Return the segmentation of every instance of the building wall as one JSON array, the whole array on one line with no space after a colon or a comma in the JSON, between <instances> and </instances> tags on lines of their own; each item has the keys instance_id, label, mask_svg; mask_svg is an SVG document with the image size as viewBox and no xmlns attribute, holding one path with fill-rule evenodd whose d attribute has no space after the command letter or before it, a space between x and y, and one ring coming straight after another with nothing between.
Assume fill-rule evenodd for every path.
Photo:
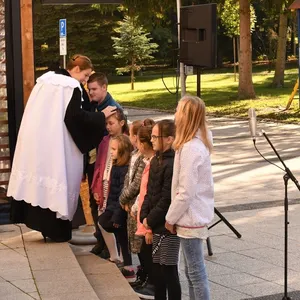
<instances>
[{"instance_id":1,"label":"building wall","mask_svg":"<svg viewBox=\"0 0 300 300\"><path fill-rule=\"evenodd\" d=\"M4 0L0 0L0 187L5 188L7 187L9 177L10 161L9 145L8 128L8 123L7 100L6 77L6 67L5 44L5 11ZM2 197L0 188L0 199Z\"/></svg>"}]
</instances>

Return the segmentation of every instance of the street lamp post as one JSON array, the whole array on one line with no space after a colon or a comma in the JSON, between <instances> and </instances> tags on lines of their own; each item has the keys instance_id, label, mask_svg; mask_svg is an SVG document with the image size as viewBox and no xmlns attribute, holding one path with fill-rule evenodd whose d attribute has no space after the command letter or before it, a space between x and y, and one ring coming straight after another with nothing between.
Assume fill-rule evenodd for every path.
<instances>
[{"instance_id":1,"label":"street lamp post","mask_svg":"<svg viewBox=\"0 0 300 300\"><path fill-rule=\"evenodd\" d=\"M185 64L180 62L180 79L181 93L181 97L183 97L186 93L185 76L184 65ZM178 49L180 50L180 37L181 39L180 32L180 16L181 0L176 0L177 2L177 18L178 36ZM178 52L180 53L180 51Z\"/></svg>"}]
</instances>

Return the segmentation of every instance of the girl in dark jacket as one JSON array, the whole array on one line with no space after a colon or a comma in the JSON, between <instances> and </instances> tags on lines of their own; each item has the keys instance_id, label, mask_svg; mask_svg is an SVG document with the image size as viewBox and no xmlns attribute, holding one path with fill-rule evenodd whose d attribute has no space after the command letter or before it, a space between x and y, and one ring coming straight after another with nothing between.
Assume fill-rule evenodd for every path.
<instances>
[{"instance_id":1,"label":"girl in dark jacket","mask_svg":"<svg viewBox=\"0 0 300 300\"><path fill-rule=\"evenodd\" d=\"M127 212L122 209L119 202L119 197L123 187L126 174L128 170L128 166L131 152L133 149L128 136L124 135L119 135L112 138L110 142L110 149L113 165L111 170L109 192L105 211L99 216L98 221L99 226L107 232L115 233L116 236L119 243L124 261L124 266L128 266L132 265L132 259L128 247L127 224ZM117 249L116 242L112 243L106 243L110 254L117 253Z\"/></svg>"},{"instance_id":2,"label":"girl in dark jacket","mask_svg":"<svg viewBox=\"0 0 300 300\"><path fill-rule=\"evenodd\" d=\"M155 125L152 130L151 141L153 145L153 149L157 151L150 164L150 169L146 195L141 209L140 220L147 229L151 229L153 234L152 246L153 273L155 280L155 300L166 300L168 291L168 300L181 300L181 290L178 272L179 238L165 229L165 217L171 202L171 186L173 171L174 151L171 147L175 136L175 126L173 121L169 120L162 120ZM150 242L148 237L148 243Z\"/></svg>"}]
</instances>

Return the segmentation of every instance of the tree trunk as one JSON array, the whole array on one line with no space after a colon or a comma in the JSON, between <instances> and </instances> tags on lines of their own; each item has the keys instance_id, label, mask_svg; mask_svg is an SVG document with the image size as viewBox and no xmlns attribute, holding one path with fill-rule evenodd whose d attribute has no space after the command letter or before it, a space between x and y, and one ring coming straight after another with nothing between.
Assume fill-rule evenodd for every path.
<instances>
[{"instance_id":1,"label":"tree trunk","mask_svg":"<svg viewBox=\"0 0 300 300\"><path fill-rule=\"evenodd\" d=\"M240 44L239 67L239 84L238 95L239 99L252 99L256 97L253 85L252 78L252 46L251 42L250 21L250 2L247 0L239 0L240 6Z\"/></svg>"},{"instance_id":2,"label":"tree trunk","mask_svg":"<svg viewBox=\"0 0 300 300\"><path fill-rule=\"evenodd\" d=\"M236 82L236 76L237 78L236 73L237 73L236 70L236 38L237 37L233 36L233 49L234 65L234 82Z\"/></svg>"},{"instance_id":3,"label":"tree trunk","mask_svg":"<svg viewBox=\"0 0 300 300\"><path fill-rule=\"evenodd\" d=\"M279 33L277 45L277 51L275 67L275 74L273 80L272 86L278 88L280 88L284 86L284 75L286 59L286 54L287 32L287 28L288 18L284 8L283 8L281 12L280 11L279 29Z\"/></svg>"},{"instance_id":4,"label":"tree trunk","mask_svg":"<svg viewBox=\"0 0 300 300\"><path fill-rule=\"evenodd\" d=\"M132 63L131 70L131 90L134 90L134 66Z\"/></svg>"}]
</instances>

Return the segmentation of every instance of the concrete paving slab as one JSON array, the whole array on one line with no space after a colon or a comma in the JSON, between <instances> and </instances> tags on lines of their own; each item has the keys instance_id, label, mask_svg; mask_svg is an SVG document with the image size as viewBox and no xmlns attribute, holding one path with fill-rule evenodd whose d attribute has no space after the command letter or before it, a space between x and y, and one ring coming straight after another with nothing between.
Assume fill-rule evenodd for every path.
<instances>
[{"instance_id":1,"label":"concrete paving slab","mask_svg":"<svg viewBox=\"0 0 300 300\"><path fill-rule=\"evenodd\" d=\"M91 264L82 264L80 260L82 256L78 256L80 257L77 257L79 263L83 271L86 275L89 274L89 275L98 274L100 275L115 274L118 269L115 264L111 263L107 263Z\"/></svg>"},{"instance_id":2,"label":"concrete paving slab","mask_svg":"<svg viewBox=\"0 0 300 300\"><path fill-rule=\"evenodd\" d=\"M251 299L256 300L279 300L283 299L284 295L284 293L279 293L281 294L275 294L267 296L258 297L252 298ZM292 298L289 299L298 300L300 299L300 292L289 292L287 296ZM249 300L249 299L245 299L245 300Z\"/></svg>"},{"instance_id":3,"label":"concrete paving slab","mask_svg":"<svg viewBox=\"0 0 300 300\"><path fill-rule=\"evenodd\" d=\"M270 270L273 266L273 265L258 259L248 257L234 252L229 252L231 253L220 253L217 257L215 256L205 258L208 259L206 260L217 262L217 263L237 270L241 272L248 272L251 270L257 270L269 268Z\"/></svg>"},{"instance_id":4,"label":"concrete paving slab","mask_svg":"<svg viewBox=\"0 0 300 300\"><path fill-rule=\"evenodd\" d=\"M247 285L259 283L263 283L265 281L264 280L246 273L233 273L235 274L219 275L210 275L209 279L210 281L230 288L245 285Z\"/></svg>"},{"instance_id":5,"label":"concrete paving slab","mask_svg":"<svg viewBox=\"0 0 300 300\"><path fill-rule=\"evenodd\" d=\"M22 293L17 293L19 294L10 295L6 295L4 299L7 300L32 300L34 299L31 295Z\"/></svg>"},{"instance_id":6,"label":"concrete paving slab","mask_svg":"<svg viewBox=\"0 0 300 300\"><path fill-rule=\"evenodd\" d=\"M22 292L21 290L15 287L15 286L8 282L4 282L0 283L0 299L6 299L6 297L10 295L21 294ZM26 294L25 292L24 294Z\"/></svg>"},{"instance_id":7,"label":"concrete paving slab","mask_svg":"<svg viewBox=\"0 0 300 300\"><path fill-rule=\"evenodd\" d=\"M83 275L81 279L74 280L71 278L66 278L62 281L58 281L38 282L37 285L42 298L50 296L57 296L69 293L70 292L74 293L74 294L78 293L78 294L92 291L92 289L87 279L86 279ZM72 274L69 274L69 277L72 277Z\"/></svg>"},{"instance_id":8,"label":"concrete paving slab","mask_svg":"<svg viewBox=\"0 0 300 300\"><path fill-rule=\"evenodd\" d=\"M76 293L69 292L69 293L59 295L51 296L42 296L42 300L81 300L85 299L92 300L100 300L94 292L90 292Z\"/></svg>"},{"instance_id":9,"label":"concrete paving slab","mask_svg":"<svg viewBox=\"0 0 300 300\"><path fill-rule=\"evenodd\" d=\"M244 293L238 292L230 288L220 285L210 282L211 295L211 299L216 300L229 300L233 299L238 300L245 298L245 297L249 297L248 295ZM189 298L187 298L183 300L189 300Z\"/></svg>"},{"instance_id":10,"label":"concrete paving slab","mask_svg":"<svg viewBox=\"0 0 300 300\"><path fill-rule=\"evenodd\" d=\"M283 286L270 282L264 282L262 283L258 283L249 285L245 285L237 287L233 287L233 289L239 292L251 295L253 297L258 297L266 295L270 295L279 293L283 292ZM293 291L293 289L289 288L288 289L289 291Z\"/></svg>"},{"instance_id":11,"label":"concrete paving slab","mask_svg":"<svg viewBox=\"0 0 300 300\"><path fill-rule=\"evenodd\" d=\"M33 279L23 279L25 280L20 280L10 281L12 285L13 285L22 291L26 293L30 293L37 292L37 289L35 283Z\"/></svg>"},{"instance_id":12,"label":"concrete paving slab","mask_svg":"<svg viewBox=\"0 0 300 300\"><path fill-rule=\"evenodd\" d=\"M225 236L219 236L217 237L211 237L211 243L222 249L238 251L243 250L254 249L261 248L261 246L260 245L250 241L245 240L243 236L240 238Z\"/></svg>"},{"instance_id":13,"label":"concrete paving slab","mask_svg":"<svg viewBox=\"0 0 300 300\"><path fill-rule=\"evenodd\" d=\"M0 250L4 250L8 248L8 247L0 242Z\"/></svg>"},{"instance_id":14,"label":"concrete paving slab","mask_svg":"<svg viewBox=\"0 0 300 300\"><path fill-rule=\"evenodd\" d=\"M59 269L58 273L57 270L34 270L34 278L38 285L41 282L46 282L63 281L67 278L71 276L69 275L72 274L72 279L76 280L80 280L82 277L82 273L80 272L78 267L74 268L69 267L71 268L63 269Z\"/></svg>"},{"instance_id":15,"label":"concrete paving slab","mask_svg":"<svg viewBox=\"0 0 300 300\"><path fill-rule=\"evenodd\" d=\"M3 244L9 248L13 249L17 249L25 247L24 246L21 233L17 235L12 237L6 238L2 240L2 244Z\"/></svg>"},{"instance_id":16,"label":"concrete paving slab","mask_svg":"<svg viewBox=\"0 0 300 300\"><path fill-rule=\"evenodd\" d=\"M40 296L38 292L34 292L32 293L28 293L28 295L30 295L33 299L37 300L41 300Z\"/></svg>"},{"instance_id":17,"label":"concrete paving slab","mask_svg":"<svg viewBox=\"0 0 300 300\"><path fill-rule=\"evenodd\" d=\"M0 265L0 272L3 274L1 271L1 270L5 270L4 271L11 269L10 270L16 269L17 270L21 268L28 268L29 266L27 258L20 254L12 250L1 250Z\"/></svg>"},{"instance_id":18,"label":"concrete paving slab","mask_svg":"<svg viewBox=\"0 0 300 300\"><path fill-rule=\"evenodd\" d=\"M28 279L32 279L32 274L28 264L27 267L24 263L24 265L19 265L19 267L15 266L13 267L9 267L5 269L0 270L0 276L6 280L8 281L21 280Z\"/></svg>"},{"instance_id":19,"label":"concrete paving slab","mask_svg":"<svg viewBox=\"0 0 300 300\"><path fill-rule=\"evenodd\" d=\"M205 261L208 274L212 274L216 276L221 275L225 275L239 273L239 271L229 266L229 267L222 265L216 262L213 262L207 259Z\"/></svg>"},{"instance_id":20,"label":"concrete paving slab","mask_svg":"<svg viewBox=\"0 0 300 300\"><path fill-rule=\"evenodd\" d=\"M82 254L76 257L82 269L91 285L100 299L114 300L120 297L127 297L133 300L140 300L132 289L127 281L116 266L116 265L100 258L90 253L84 256Z\"/></svg>"}]
</instances>

